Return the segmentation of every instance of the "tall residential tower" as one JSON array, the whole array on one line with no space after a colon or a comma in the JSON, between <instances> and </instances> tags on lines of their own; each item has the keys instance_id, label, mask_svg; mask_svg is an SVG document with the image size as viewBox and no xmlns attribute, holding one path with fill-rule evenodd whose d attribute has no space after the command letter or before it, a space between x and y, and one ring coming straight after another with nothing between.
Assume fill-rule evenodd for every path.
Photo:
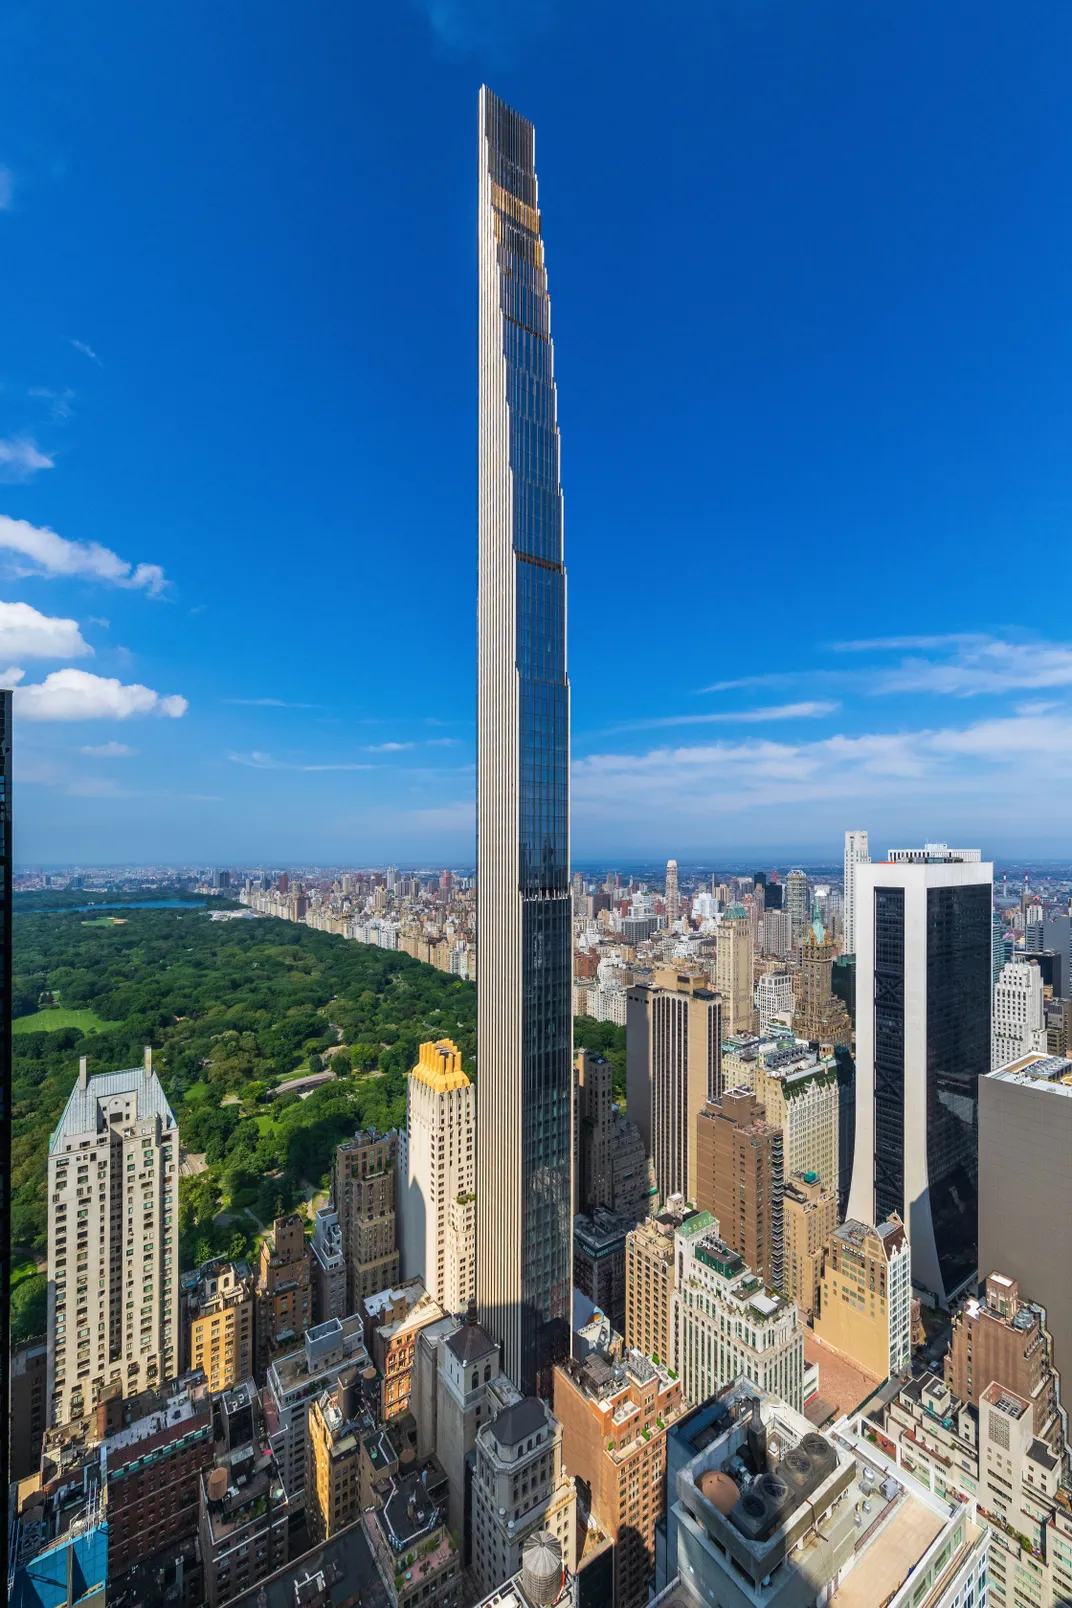
<instances>
[{"instance_id":1,"label":"tall residential tower","mask_svg":"<svg viewBox=\"0 0 1072 1608\"><path fill-rule=\"evenodd\" d=\"M869 857L868 831L864 830L847 830L845 834L844 861L843 908L843 954L852 955L856 954L856 869L858 865L868 863Z\"/></svg>"},{"instance_id":2,"label":"tall residential tower","mask_svg":"<svg viewBox=\"0 0 1072 1608\"><path fill-rule=\"evenodd\" d=\"M484 87L479 96L479 274L478 943L479 1143L477 1157L477 1289L482 1325L503 1347L504 1370L525 1393L550 1384L551 1365L568 1345L571 1275L571 917L569 867L569 690L566 672L566 607L558 435L549 306L534 161L534 127Z\"/></svg>"}]
</instances>

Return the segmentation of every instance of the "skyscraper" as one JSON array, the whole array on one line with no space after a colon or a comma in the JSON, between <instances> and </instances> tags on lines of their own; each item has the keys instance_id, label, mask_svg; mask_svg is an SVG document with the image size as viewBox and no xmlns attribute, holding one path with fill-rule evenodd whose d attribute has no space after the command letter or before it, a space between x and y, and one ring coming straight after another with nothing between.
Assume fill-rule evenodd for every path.
<instances>
[{"instance_id":1,"label":"skyscraper","mask_svg":"<svg viewBox=\"0 0 1072 1608\"><path fill-rule=\"evenodd\" d=\"M678 877L678 868L676 860L671 859L667 861L665 887L665 906L667 925L671 928L680 915L680 899Z\"/></svg>"},{"instance_id":2,"label":"skyscraper","mask_svg":"<svg viewBox=\"0 0 1072 1608\"><path fill-rule=\"evenodd\" d=\"M751 922L745 907L740 904L731 904L723 915L717 930L715 976L718 990L723 1000L722 1032L728 1035L754 1032L756 1023L754 1004L752 932Z\"/></svg>"},{"instance_id":3,"label":"skyscraper","mask_svg":"<svg viewBox=\"0 0 1072 1608\"><path fill-rule=\"evenodd\" d=\"M178 1374L179 1297L178 1266L178 1182L179 1138L176 1122L146 1049L143 1067L88 1078L85 1057L61 1118L49 1141L48 1326L48 1382L52 1424L62 1424L91 1411L105 1387L117 1385L125 1397L162 1384Z\"/></svg>"},{"instance_id":4,"label":"skyscraper","mask_svg":"<svg viewBox=\"0 0 1072 1608\"><path fill-rule=\"evenodd\" d=\"M696 1118L707 1102L722 1095L721 1058L723 1000L707 986L706 977L662 967L655 972L653 988L638 984L628 990L627 1019L627 1108L640 1129L649 1155L653 1158L658 1197L664 1203L676 1195L696 1200Z\"/></svg>"},{"instance_id":5,"label":"skyscraper","mask_svg":"<svg viewBox=\"0 0 1072 1608\"><path fill-rule=\"evenodd\" d=\"M788 911L791 925L791 942L794 947L802 941L811 918L808 879L805 873L799 869L794 869L789 874L786 884L785 907Z\"/></svg>"},{"instance_id":6,"label":"skyscraper","mask_svg":"<svg viewBox=\"0 0 1072 1608\"><path fill-rule=\"evenodd\" d=\"M503 1345L503 1369L525 1393L550 1384L552 1363L568 1344L571 1273L571 1138L572 1052L569 845L569 690L566 672L566 610L558 436L550 316L534 161L534 127L484 87L479 96L479 282L478 937L479 948L478 1031L480 1070L477 1193L478 1299L483 1327Z\"/></svg>"},{"instance_id":7,"label":"skyscraper","mask_svg":"<svg viewBox=\"0 0 1072 1608\"><path fill-rule=\"evenodd\" d=\"M980 862L979 851L928 844L921 850L891 851L887 861L856 865L857 1040L855 1154L847 1215L866 1223L881 1222L897 1212L908 1230L915 1281L945 1303L975 1274L977 1257L978 1173L977 1120L980 1078L990 1072L992 864Z\"/></svg>"},{"instance_id":8,"label":"skyscraper","mask_svg":"<svg viewBox=\"0 0 1072 1608\"><path fill-rule=\"evenodd\" d=\"M474 1155L476 1091L462 1067L462 1055L451 1039L423 1042L407 1085L407 1133L399 1141L399 1221L402 1270L405 1277L421 1277L428 1293L448 1312L464 1312L475 1293Z\"/></svg>"},{"instance_id":9,"label":"skyscraper","mask_svg":"<svg viewBox=\"0 0 1072 1608\"><path fill-rule=\"evenodd\" d=\"M868 863L869 856L868 832L864 830L847 830L845 834L843 900L843 923L844 931L843 954L855 955L856 872L857 865Z\"/></svg>"}]
</instances>

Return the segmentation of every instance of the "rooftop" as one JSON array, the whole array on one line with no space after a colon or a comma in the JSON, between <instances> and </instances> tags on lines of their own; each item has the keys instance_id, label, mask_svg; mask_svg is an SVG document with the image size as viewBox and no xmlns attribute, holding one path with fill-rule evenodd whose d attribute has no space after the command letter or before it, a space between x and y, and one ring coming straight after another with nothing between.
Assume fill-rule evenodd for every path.
<instances>
[{"instance_id":1,"label":"rooftop","mask_svg":"<svg viewBox=\"0 0 1072 1608\"><path fill-rule=\"evenodd\" d=\"M525 1396L515 1403L503 1408L491 1423L490 1428L495 1440L502 1446L512 1446L543 1429L547 1426L547 1416L544 1404L537 1397Z\"/></svg>"},{"instance_id":2,"label":"rooftop","mask_svg":"<svg viewBox=\"0 0 1072 1608\"><path fill-rule=\"evenodd\" d=\"M1072 1098L1072 1060L1047 1055L1040 1052L1033 1052L986 1075L993 1079L1035 1088Z\"/></svg>"},{"instance_id":3,"label":"rooftop","mask_svg":"<svg viewBox=\"0 0 1072 1608\"><path fill-rule=\"evenodd\" d=\"M339 1608L358 1601L362 1608L387 1608L388 1598L377 1569L362 1520L358 1520L337 1534L333 1539L289 1562L281 1569L232 1602L231 1608L300 1608L308 1601L323 1602L325 1608Z\"/></svg>"},{"instance_id":4,"label":"rooftop","mask_svg":"<svg viewBox=\"0 0 1072 1608\"><path fill-rule=\"evenodd\" d=\"M159 1116L164 1127L174 1129L178 1125L156 1074L143 1066L89 1077L84 1086L78 1081L73 1087L59 1122L50 1139L49 1151L55 1151L61 1139L73 1139L89 1133L103 1132L107 1126L99 1104L121 1095L136 1095L136 1118L140 1121Z\"/></svg>"},{"instance_id":5,"label":"rooftop","mask_svg":"<svg viewBox=\"0 0 1072 1608\"><path fill-rule=\"evenodd\" d=\"M451 1039L421 1043L418 1063L412 1070L411 1077L437 1093L444 1093L469 1087L471 1081L463 1070L461 1052Z\"/></svg>"}]
</instances>

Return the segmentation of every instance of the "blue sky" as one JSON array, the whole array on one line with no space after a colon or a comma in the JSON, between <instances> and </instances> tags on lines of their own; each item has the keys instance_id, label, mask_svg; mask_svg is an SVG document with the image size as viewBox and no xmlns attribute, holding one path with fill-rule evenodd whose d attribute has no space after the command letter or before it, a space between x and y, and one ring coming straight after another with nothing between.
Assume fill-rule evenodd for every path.
<instances>
[{"instance_id":1,"label":"blue sky","mask_svg":"<svg viewBox=\"0 0 1072 1608\"><path fill-rule=\"evenodd\" d=\"M416 0L156 6L13 3L0 25L0 667L18 671L17 858L21 861L471 861L474 771L476 90L483 79L535 121L562 424L573 699L575 856L836 857L845 826L869 826L879 844L928 836L977 842L995 855L1070 855L1072 629L1068 624L1072 393L1067 87L1072 60L1072 13L1051 3L735 0L658 8L599 0Z\"/></svg>"}]
</instances>

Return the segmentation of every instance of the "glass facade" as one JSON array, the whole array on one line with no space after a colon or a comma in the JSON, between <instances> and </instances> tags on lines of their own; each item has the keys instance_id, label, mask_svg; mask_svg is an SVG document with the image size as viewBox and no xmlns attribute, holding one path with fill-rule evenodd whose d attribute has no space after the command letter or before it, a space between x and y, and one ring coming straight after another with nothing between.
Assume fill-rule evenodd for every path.
<instances>
[{"instance_id":1,"label":"glass facade","mask_svg":"<svg viewBox=\"0 0 1072 1608\"><path fill-rule=\"evenodd\" d=\"M989 884L930 888L927 893L927 1060L926 1073L927 1155L931 1215L940 1270L946 1292L956 1290L975 1270L977 1258L978 1169L977 1150L979 1079L990 1071L991 1005L992 893Z\"/></svg>"},{"instance_id":2,"label":"glass facade","mask_svg":"<svg viewBox=\"0 0 1072 1608\"><path fill-rule=\"evenodd\" d=\"M905 895L903 887L879 887L875 888L874 1012L874 1168L876 1221L885 1221L892 1212L904 1213L904 1150L905 1026L904 1022L905 958Z\"/></svg>"},{"instance_id":3,"label":"glass facade","mask_svg":"<svg viewBox=\"0 0 1072 1608\"><path fill-rule=\"evenodd\" d=\"M558 1355L568 1349L572 1258L571 1215L572 1002L569 867L569 692L566 671L566 608L558 434L550 320L531 125L485 88L480 97L480 609L478 839L478 1289L484 1326L503 1342L505 1371L528 1393L541 1387Z\"/></svg>"}]
</instances>

